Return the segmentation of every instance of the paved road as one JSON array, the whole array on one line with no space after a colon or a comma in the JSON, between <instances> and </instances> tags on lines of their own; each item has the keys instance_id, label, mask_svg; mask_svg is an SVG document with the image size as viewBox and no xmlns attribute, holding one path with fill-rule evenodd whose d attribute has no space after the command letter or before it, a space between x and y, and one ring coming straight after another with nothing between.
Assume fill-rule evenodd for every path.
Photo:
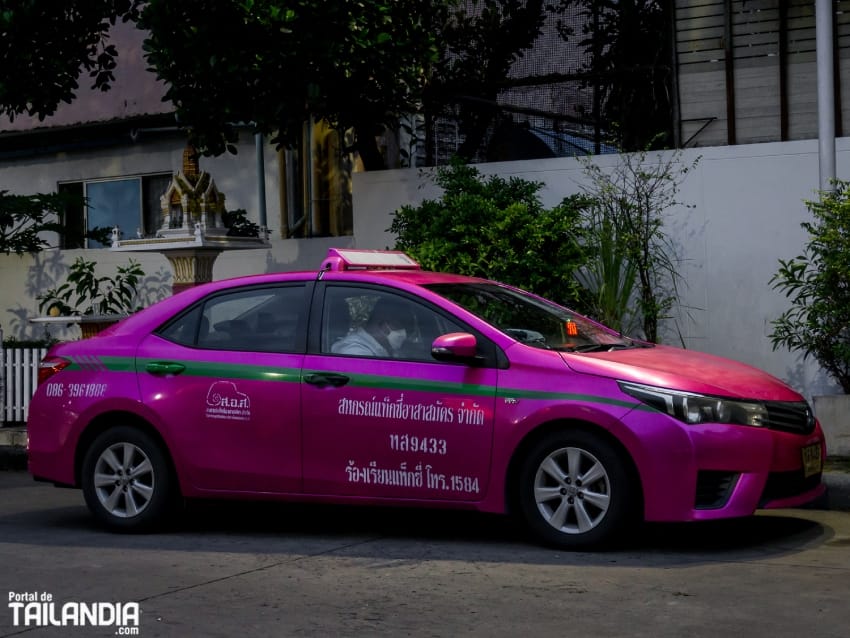
<instances>
[{"instance_id":1,"label":"paved road","mask_svg":"<svg viewBox=\"0 0 850 638\"><path fill-rule=\"evenodd\" d=\"M848 637L850 629L850 512L811 510L787 511L724 524L646 526L625 549L602 553L566 553L535 546L505 518L465 514L261 504L194 504L183 522L164 534L135 536L109 534L92 525L79 492L33 483L24 472L0 472L0 595L21 599L28 593L51 597L58 609L76 601L94 608L96 602L138 603L140 620L126 627L142 636L483 636L682 637ZM112 636L124 627L14 626L14 607L0 604L0 636Z\"/></svg>"}]
</instances>

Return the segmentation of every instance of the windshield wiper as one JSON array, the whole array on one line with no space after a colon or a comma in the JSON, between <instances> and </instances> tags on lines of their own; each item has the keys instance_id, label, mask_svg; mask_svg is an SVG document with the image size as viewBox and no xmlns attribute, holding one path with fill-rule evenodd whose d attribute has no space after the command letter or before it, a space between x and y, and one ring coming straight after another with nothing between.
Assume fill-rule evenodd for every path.
<instances>
[{"instance_id":1,"label":"windshield wiper","mask_svg":"<svg viewBox=\"0 0 850 638\"><path fill-rule=\"evenodd\" d=\"M581 353L604 352L634 348L642 346L635 344L600 344L585 344L564 349L569 352Z\"/></svg>"}]
</instances>

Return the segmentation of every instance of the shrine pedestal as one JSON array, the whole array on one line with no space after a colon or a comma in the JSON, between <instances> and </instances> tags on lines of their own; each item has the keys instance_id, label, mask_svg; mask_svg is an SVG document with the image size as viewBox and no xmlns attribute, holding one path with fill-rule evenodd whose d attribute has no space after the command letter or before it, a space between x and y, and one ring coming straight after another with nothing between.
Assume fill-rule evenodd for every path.
<instances>
[{"instance_id":1,"label":"shrine pedestal","mask_svg":"<svg viewBox=\"0 0 850 638\"><path fill-rule=\"evenodd\" d=\"M229 237L220 233L204 232L198 224L194 234L184 235L170 234L164 237L141 239L119 240L116 233L110 250L120 252L159 252L167 258L173 271L173 280L172 289L174 294L202 283L212 282L214 262L221 253L227 250L257 249L270 247L270 242L264 237Z\"/></svg>"},{"instance_id":2,"label":"shrine pedestal","mask_svg":"<svg viewBox=\"0 0 850 638\"><path fill-rule=\"evenodd\" d=\"M199 284L212 281L214 262L223 250L200 248L202 249L194 249L163 251L171 265L173 273L172 293L175 294Z\"/></svg>"}]
</instances>

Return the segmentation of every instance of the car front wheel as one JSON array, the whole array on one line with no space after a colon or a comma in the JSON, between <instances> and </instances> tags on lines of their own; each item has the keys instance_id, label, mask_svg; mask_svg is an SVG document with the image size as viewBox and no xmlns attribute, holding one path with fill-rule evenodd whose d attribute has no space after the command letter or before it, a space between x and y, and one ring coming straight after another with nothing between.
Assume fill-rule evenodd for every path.
<instances>
[{"instance_id":1,"label":"car front wheel","mask_svg":"<svg viewBox=\"0 0 850 638\"><path fill-rule=\"evenodd\" d=\"M169 465L160 445L149 435L141 430L127 426L118 426L105 431L96 438L87 451L83 463L81 480L83 492L87 505L96 518L107 526L120 531L144 531L161 522L174 500L174 484Z\"/></svg>"},{"instance_id":2,"label":"car front wheel","mask_svg":"<svg viewBox=\"0 0 850 638\"><path fill-rule=\"evenodd\" d=\"M520 506L525 520L532 532L545 543L567 549L574 549L605 545L620 537L633 522L638 508L637 490L626 469L622 457L612 445L599 436L583 431L553 433L545 437L532 448L522 467L520 475Z\"/></svg>"}]
</instances>

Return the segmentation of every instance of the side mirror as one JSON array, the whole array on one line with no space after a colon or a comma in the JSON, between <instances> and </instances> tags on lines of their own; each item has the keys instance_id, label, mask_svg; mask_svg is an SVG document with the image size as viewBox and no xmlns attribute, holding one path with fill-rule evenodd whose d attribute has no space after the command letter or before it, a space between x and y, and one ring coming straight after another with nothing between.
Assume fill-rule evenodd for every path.
<instances>
[{"instance_id":1,"label":"side mirror","mask_svg":"<svg viewBox=\"0 0 850 638\"><path fill-rule=\"evenodd\" d=\"M450 333L439 336L432 343L431 351L432 357L440 361L450 361L471 363L477 359L477 341L474 335L467 333Z\"/></svg>"}]
</instances>

